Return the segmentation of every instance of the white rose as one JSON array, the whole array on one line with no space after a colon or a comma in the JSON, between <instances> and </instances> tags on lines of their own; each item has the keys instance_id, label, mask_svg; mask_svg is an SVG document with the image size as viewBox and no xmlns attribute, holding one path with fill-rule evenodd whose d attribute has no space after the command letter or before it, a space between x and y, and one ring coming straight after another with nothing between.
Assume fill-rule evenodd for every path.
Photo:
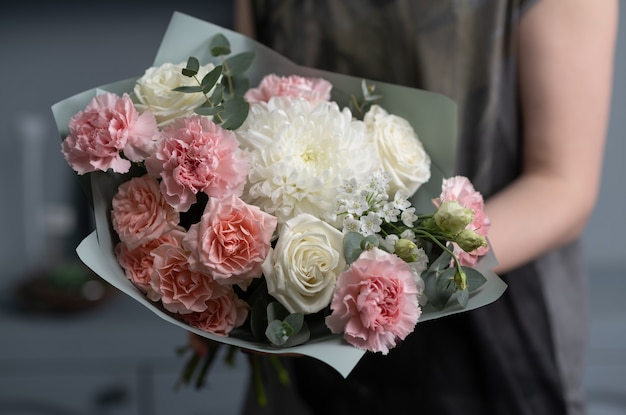
<instances>
[{"instance_id":1,"label":"white rose","mask_svg":"<svg viewBox=\"0 0 626 415\"><path fill-rule=\"evenodd\" d=\"M160 127L179 117L192 115L197 107L204 103L206 98L203 93L185 93L172 90L181 86L198 86L197 80L182 75L182 69L186 67L186 63L173 64L166 63L160 66L148 68L143 76L137 80L134 89L135 96L138 101L136 107L141 112L148 110L154 114ZM200 67L196 77L200 80L216 66L210 63Z\"/></svg>"},{"instance_id":2,"label":"white rose","mask_svg":"<svg viewBox=\"0 0 626 415\"><path fill-rule=\"evenodd\" d=\"M343 252L343 234L337 229L309 214L300 214L289 220L281 226L276 247L270 251L262 267L267 284L269 293L292 313L299 312L305 314L310 314L320 311L330 303L335 287L338 276L346 267Z\"/></svg>"},{"instance_id":3,"label":"white rose","mask_svg":"<svg viewBox=\"0 0 626 415\"><path fill-rule=\"evenodd\" d=\"M406 191L411 196L419 187L430 179L430 158L410 123L405 119L387 112L381 107L374 104L365 115L364 119L370 139L375 143L378 151L382 168L391 176L389 191L391 195L400 190Z\"/></svg>"}]
</instances>

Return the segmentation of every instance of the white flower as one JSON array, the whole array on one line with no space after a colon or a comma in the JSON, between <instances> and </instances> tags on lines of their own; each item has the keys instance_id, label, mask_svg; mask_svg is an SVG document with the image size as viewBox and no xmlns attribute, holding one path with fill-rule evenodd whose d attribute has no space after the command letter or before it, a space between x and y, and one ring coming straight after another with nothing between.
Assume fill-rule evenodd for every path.
<instances>
[{"instance_id":1,"label":"white flower","mask_svg":"<svg viewBox=\"0 0 626 415\"><path fill-rule=\"evenodd\" d=\"M415 209L413 206L402 211L401 218L403 223L408 227L413 227L413 222L417 221L418 217L415 213Z\"/></svg>"},{"instance_id":2,"label":"white flower","mask_svg":"<svg viewBox=\"0 0 626 415\"><path fill-rule=\"evenodd\" d=\"M354 120L349 109L340 109L335 102L323 102L313 107L303 99L273 97L269 102L252 104L248 118L236 132L242 144L251 154L251 171L244 197L246 201L277 217L280 224L299 213L308 213L321 219L335 210L335 200L339 188L351 179L362 180L377 164L375 149L366 139L364 123Z\"/></svg>"},{"instance_id":3,"label":"white flower","mask_svg":"<svg viewBox=\"0 0 626 415\"><path fill-rule=\"evenodd\" d=\"M361 233L366 236L368 235L377 233L381 231L381 227L382 221L378 214L370 212L366 215L361 217Z\"/></svg>"},{"instance_id":4,"label":"white flower","mask_svg":"<svg viewBox=\"0 0 626 415\"><path fill-rule=\"evenodd\" d=\"M192 115L197 107L204 103L206 99L203 93L186 93L173 91L174 88L182 86L197 86L198 84L194 79L182 75L182 69L186 67L186 63L175 64L171 63L165 63L160 66L148 68L141 78L137 80L134 89L134 94L138 102L135 107L141 112L149 110L154 114L160 127L179 117ZM200 67L196 77L200 80L216 66L210 63Z\"/></svg>"},{"instance_id":5,"label":"white flower","mask_svg":"<svg viewBox=\"0 0 626 415\"><path fill-rule=\"evenodd\" d=\"M387 113L381 106L373 105L363 118L367 128L368 135L377 148L382 168L392 177L389 186L390 194L402 189L411 195L423 184L430 179L430 159L416 133L408 121L398 116Z\"/></svg>"},{"instance_id":6,"label":"white flower","mask_svg":"<svg viewBox=\"0 0 626 415\"><path fill-rule=\"evenodd\" d=\"M267 284L269 293L292 313L298 312L306 314L314 313L321 310L329 304L333 293L338 275L345 269L346 265L343 255L343 234L332 226L308 214L301 214L289 220L280 227L278 239L276 246L268 255L262 267Z\"/></svg>"}]
</instances>

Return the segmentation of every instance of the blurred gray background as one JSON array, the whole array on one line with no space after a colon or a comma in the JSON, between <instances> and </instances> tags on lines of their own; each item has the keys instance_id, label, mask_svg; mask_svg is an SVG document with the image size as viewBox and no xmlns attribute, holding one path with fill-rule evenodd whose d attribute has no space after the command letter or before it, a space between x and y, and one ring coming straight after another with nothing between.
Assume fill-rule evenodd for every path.
<instances>
[{"instance_id":1,"label":"blurred gray background","mask_svg":"<svg viewBox=\"0 0 626 415\"><path fill-rule=\"evenodd\" d=\"M174 389L183 361L174 350L185 343L185 332L159 319L125 296L109 293L104 286L82 283L91 280L78 271L72 281L56 276L54 289L76 285L94 301L87 303L57 303L40 290L41 277L54 270L73 266L74 248L92 229L87 205L73 175L61 156L58 136L50 108L55 102L95 86L139 75L151 64L174 9L226 27L232 26L231 2L218 0L163 2L153 1L141 6L114 0L105 2L58 2L54 5L23 2L0 9L0 162L0 188L4 190L0 207L1 228L0 237L0 330L0 415L53 414L235 414L239 409L248 369L242 358L233 370L218 361L208 386L199 392L190 388ZM590 415L626 414L626 260L626 222L624 218L626 167L626 118L621 114L626 108L626 29L622 27L619 34L612 112L599 202L584 235L590 273L591 311L590 347L586 383L590 399ZM626 7L619 14L626 28ZM42 300L40 307L34 299Z\"/></svg>"}]
</instances>

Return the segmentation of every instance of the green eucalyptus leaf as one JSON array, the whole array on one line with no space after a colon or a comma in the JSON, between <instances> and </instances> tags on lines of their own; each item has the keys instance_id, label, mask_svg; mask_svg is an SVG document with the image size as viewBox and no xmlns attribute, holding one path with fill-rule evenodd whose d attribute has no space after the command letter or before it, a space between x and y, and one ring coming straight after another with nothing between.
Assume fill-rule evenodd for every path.
<instances>
[{"instance_id":1,"label":"green eucalyptus leaf","mask_svg":"<svg viewBox=\"0 0 626 415\"><path fill-rule=\"evenodd\" d=\"M305 343L310 339L310 330L308 326L304 320L302 327L299 330L299 331L290 337L283 345L283 347L290 347Z\"/></svg>"},{"instance_id":2,"label":"green eucalyptus leaf","mask_svg":"<svg viewBox=\"0 0 626 415\"><path fill-rule=\"evenodd\" d=\"M231 77L231 81L233 89L233 96L244 96L250 87L250 83L248 78L244 76L235 76Z\"/></svg>"},{"instance_id":3,"label":"green eucalyptus leaf","mask_svg":"<svg viewBox=\"0 0 626 415\"><path fill-rule=\"evenodd\" d=\"M216 84L221 76L223 67L221 66L217 66L203 77L200 86L203 93L207 94Z\"/></svg>"},{"instance_id":4,"label":"green eucalyptus leaf","mask_svg":"<svg viewBox=\"0 0 626 415\"><path fill-rule=\"evenodd\" d=\"M466 280L468 288L470 292L475 290L485 284L487 280L483 274L479 271L473 268L467 267L462 267L466 274Z\"/></svg>"},{"instance_id":5,"label":"green eucalyptus leaf","mask_svg":"<svg viewBox=\"0 0 626 415\"><path fill-rule=\"evenodd\" d=\"M213 92L210 98L210 101L215 104L216 103L222 102L222 101L224 97L223 92L224 94L224 87L223 85L219 83L215 85Z\"/></svg>"},{"instance_id":6,"label":"green eucalyptus leaf","mask_svg":"<svg viewBox=\"0 0 626 415\"><path fill-rule=\"evenodd\" d=\"M287 323L280 320L273 320L269 322L269 323L265 332L267 339L274 345L278 346L282 346L286 343L290 336L294 334L293 328Z\"/></svg>"},{"instance_id":7,"label":"green eucalyptus leaf","mask_svg":"<svg viewBox=\"0 0 626 415\"><path fill-rule=\"evenodd\" d=\"M363 251L362 246L362 242L365 238L360 233L354 232L348 232L344 237L343 243L344 253L345 258L347 263L350 264L357 260Z\"/></svg>"},{"instance_id":8,"label":"green eucalyptus leaf","mask_svg":"<svg viewBox=\"0 0 626 415\"><path fill-rule=\"evenodd\" d=\"M191 77L195 76L198 73L200 65L198 59L194 57L189 57L185 68L183 68L182 73L184 76Z\"/></svg>"},{"instance_id":9,"label":"green eucalyptus leaf","mask_svg":"<svg viewBox=\"0 0 626 415\"><path fill-rule=\"evenodd\" d=\"M209 106L200 106L195 109L194 112L199 115L206 116L213 116L218 114L224 111L224 107L222 106L217 106L213 107ZM216 122L217 124L217 120L213 120Z\"/></svg>"},{"instance_id":10,"label":"green eucalyptus leaf","mask_svg":"<svg viewBox=\"0 0 626 415\"><path fill-rule=\"evenodd\" d=\"M269 302L266 308L267 317L268 321L277 320L283 320L289 316L289 312L283 305L275 301L271 301L273 302Z\"/></svg>"},{"instance_id":11,"label":"green eucalyptus leaf","mask_svg":"<svg viewBox=\"0 0 626 415\"><path fill-rule=\"evenodd\" d=\"M224 102L224 111L221 115L223 120L222 127L229 130L234 130L240 127L248 116L249 108L249 104L241 97L233 97L235 98L225 101Z\"/></svg>"},{"instance_id":12,"label":"green eucalyptus leaf","mask_svg":"<svg viewBox=\"0 0 626 415\"><path fill-rule=\"evenodd\" d=\"M214 56L218 56L227 55L231 53L230 44L228 40L225 36L221 34L216 34L212 39L210 45L210 53Z\"/></svg>"},{"instance_id":13,"label":"green eucalyptus leaf","mask_svg":"<svg viewBox=\"0 0 626 415\"><path fill-rule=\"evenodd\" d=\"M244 52L233 56L226 59L224 65L227 69L224 71L225 75L231 77L243 74L249 69L253 61L255 56L255 52Z\"/></svg>"},{"instance_id":14,"label":"green eucalyptus leaf","mask_svg":"<svg viewBox=\"0 0 626 415\"><path fill-rule=\"evenodd\" d=\"M364 250L368 250L379 246L379 241L376 235L369 235L363 239L361 243L361 248Z\"/></svg>"},{"instance_id":15,"label":"green eucalyptus leaf","mask_svg":"<svg viewBox=\"0 0 626 415\"><path fill-rule=\"evenodd\" d=\"M430 270L441 272L449 268L452 257L448 252L444 251L443 252L435 261L433 261L432 263L429 267Z\"/></svg>"},{"instance_id":16,"label":"green eucalyptus leaf","mask_svg":"<svg viewBox=\"0 0 626 415\"><path fill-rule=\"evenodd\" d=\"M456 298L459 304L464 308L467 306L469 299L469 290L466 288L462 290L456 290L455 295L456 293Z\"/></svg>"},{"instance_id":17,"label":"green eucalyptus leaf","mask_svg":"<svg viewBox=\"0 0 626 415\"><path fill-rule=\"evenodd\" d=\"M434 296L428 296L430 303L436 308L440 310L443 309L457 288L454 281L455 268L448 268L437 277Z\"/></svg>"},{"instance_id":18,"label":"green eucalyptus leaf","mask_svg":"<svg viewBox=\"0 0 626 415\"><path fill-rule=\"evenodd\" d=\"M195 93L202 92L202 88L200 86L196 85L194 86L182 86L174 88L173 90L178 92L187 93Z\"/></svg>"},{"instance_id":19,"label":"green eucalyptus leaf","mask_svg":"<svg viewBox=\"0 0 626 415\"><path fill-rule=\"evenodd\" d=\"M295 333L299 332L302 327L303 327L304 321L304 315L301 313L292 313L287 316L284 320L284 322L289 324L294 330Z\"/></svg>"}]
</instances>

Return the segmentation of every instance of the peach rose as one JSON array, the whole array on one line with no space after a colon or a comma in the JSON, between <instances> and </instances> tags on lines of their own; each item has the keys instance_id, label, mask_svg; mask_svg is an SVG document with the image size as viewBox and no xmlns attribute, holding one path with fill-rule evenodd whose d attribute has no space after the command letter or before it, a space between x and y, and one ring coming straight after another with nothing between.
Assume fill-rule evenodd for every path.
<instances>
[{"instance_id":1,"label":"peach rose","mask_svg":"<svg viewBox=\"0 0 626 415\"><path fill-rule=\"evenodd\" d=\"M158 238L163 234L177 227L179 222L179 214L165 201L160 192L158 182L153 178L146 175L140 177L135 177L120 185L116 194L112 200L112 210L111 215L113 227L122 242L126 244L129 249L134 249L141 245Z\"/></svg>"},{"instance_id":2,"label":"peach rose","mask_svg":"<svg viewBox=\"0 0 626 415\"><path fill-rule=\"evenodd\" d=\"M66 160L79 175L98 170L105 171L110 169L118 173L126 173L130 168L130 161L141 161L153 151L157 132L156 120L150 111L140 115L135 108L129 96L125 94L121 97L112 93L104 93L93 98L84 110L75 114L69 121L69 134L62 143L62 151ZM121 156L120 152L124 153L125 159Z\"/></svg>"},{"instance_id":3,"label":"peach rose","mask_svg":"<svg viewBox=\"0 0 626 415\"><path fill-rule=\"evenodd\" d=\"M236 196L232 195L223 199L210 198L199 222L192 225L183 241L183 246L191 252L192 269L209 273L217 280L225 284L238 284L250 279L260 277L262 273L261 266L269 252L271 239L277 224L277 218L262 211L258 207L247 204Z\"/></svg>"},{"instance_id":4,"label":"peach rose","mask_svg":"<svg viewBox=\"0 0 626 415\"><path fill-rule=\"evenodd\" d=\"M153 295L150 299L154 301L161 301L165 309L173 313L186 314L192 312L204 312L207 308L207 301L225 294L228 288L216 283L212 277L206 274L190 270L188 258L185 252L180 246L163 244L152 251L154 272L152 273L151 284Z\"/></svg>"},{"instance_id":5,"label":"peach rose","mask_svg":"<svg viewBox=\"0 0 626 415\"><path fill-rule=\"evenodd\" d=\"M180 246L185 233L182 228L177 228L160 236L159 238L152 240L145 244L139 246L134 249L130 249L122 242L118 243L115 248L115 254L118 262L123 269L127 278L141 291L146 294L151 290L151 278L154 268L153 266L154 258L151 254L152 250L163 244Z\"/></svg>"},{"instance_id":6,"label":"peach rose","mask_svg":"<svg viewBox=\"0 0 626 415\"><path fill-rule=\"evenodd\" d=\"M175 120L163 130L157 150L145 163L150 176L162 178L161 189L167 201L179 212L187 211L196 200L195 195L201 191L212 197L222 198L231 194L241 195L250 168L248 156L240 150L238 140L233 132L222 128L205 117L191 116Z\"/></svg>"},{"instance_id":7,"label":"peach rose","mask_svg":"<svg viewBox=\"0 0 626 415\"><path fill-rule=\"evenodd\" d=\"M333 333L343 333L345 340L357 348L387 354L390 348L395 347L397 339L403 340L412 332L421 314L417 299L418 291L411 270L406 262L397 256L376 248L364 252L350 267L339 276L331 304L332 313L326 319L326 324Z\"/></svg>"},{"instance_id":8,"label":"peach rose","mask_svg":"<svg viewBox=\"0 0 626 415\"><path fill-rule=\"evenodd\" d=\"M271 97L277 96L284 97L300 97L306 99L312 106L323 101L329 101L331 97L330 93L332 88L332 84L326 80L321 78L309 78L296 75L286 76L279 76L271 74L264 77L258 87L249 89L244 96L245 100L250 103L265 102L269 101Z\"/></svg>"},{"instance_id":9,"label":"peach rose","mask_svg":"<svg viewBox=\"0 0 626 415\"><path fill-rule=\"evenodd\" d=\"M233 329L242 325L246 320L248 313L248 305L237 297L233 291L229 290L222 296L208 300L205 311L192 313L183 315L182 318L191 326L207 332L222 336L227 336Z\"/></svg>"}]
</instances>

